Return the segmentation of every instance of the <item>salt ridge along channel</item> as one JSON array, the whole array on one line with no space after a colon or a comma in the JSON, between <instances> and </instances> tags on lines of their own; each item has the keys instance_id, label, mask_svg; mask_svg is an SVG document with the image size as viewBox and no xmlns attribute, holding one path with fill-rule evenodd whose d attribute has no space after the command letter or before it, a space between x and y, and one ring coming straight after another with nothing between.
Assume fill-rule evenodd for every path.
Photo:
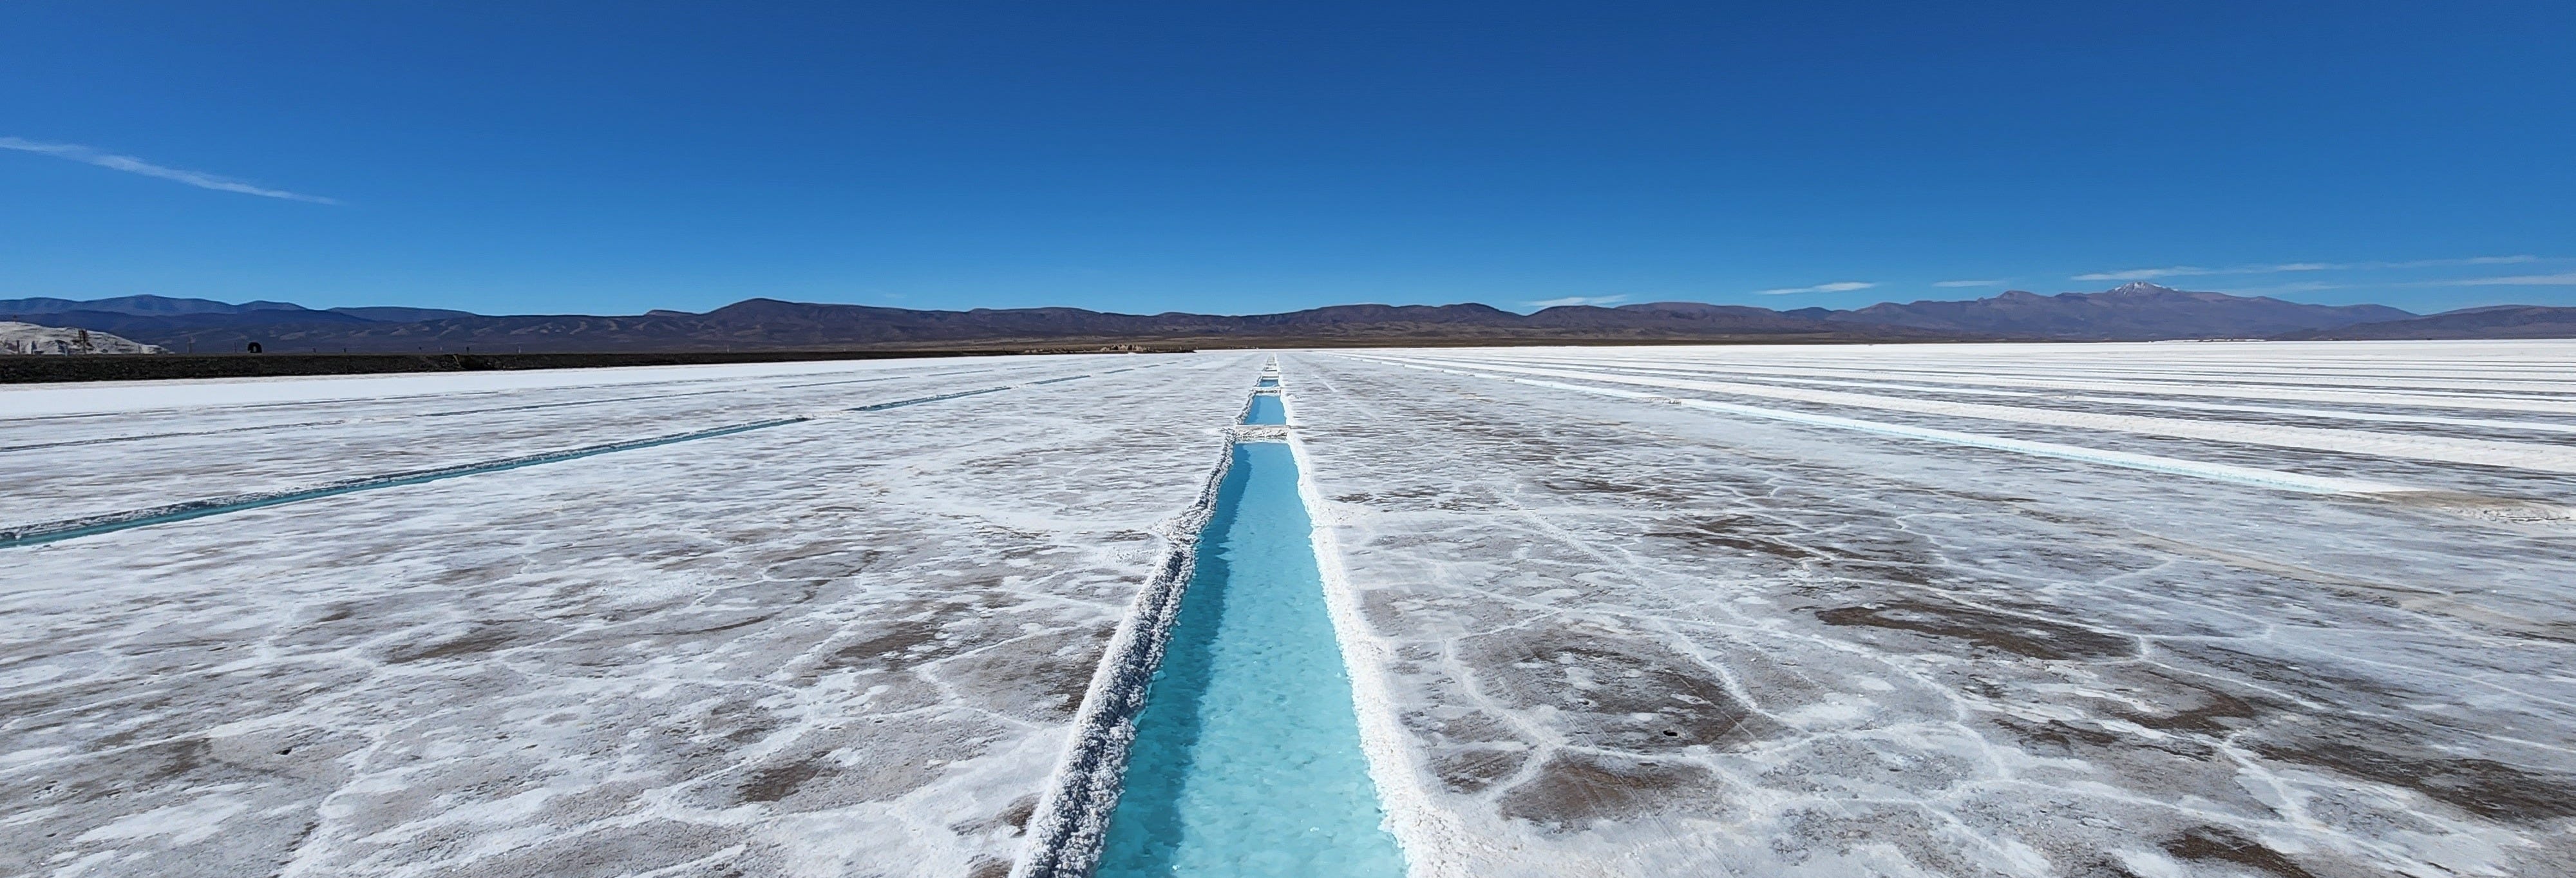
<instances>
[{"instance_id":1,"label":"salt ridge along channel","mask_svg":"<svg viewBox=\"0 0 2576 878\"><path fill-rule=\"evenodd\" d=\"M1263 433L1238 436L1164 653L1136 726L1121 795L1110 819L1096 875L1105 878L1174 875L1325 875L1392 878L1405 874L1404 858L1383 825L1385 819L1360 741L1350 682L1327 607L1292 447ZM1243 418L1246 424L1285 424L1282 397L1259 392Z\"/></svg>"}]
</instances>

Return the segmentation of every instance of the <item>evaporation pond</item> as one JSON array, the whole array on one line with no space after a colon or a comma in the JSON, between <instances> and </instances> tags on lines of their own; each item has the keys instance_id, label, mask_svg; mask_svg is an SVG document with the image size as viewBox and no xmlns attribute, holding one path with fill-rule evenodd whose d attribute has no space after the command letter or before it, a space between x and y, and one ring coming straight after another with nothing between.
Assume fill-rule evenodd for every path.
<instances>
[{"instance_id":1,"label":"evaporation pond","mask_svg":"<svg viewBox=\"0 0 2576 878\"><path fill-rule=\"evenodd\" d=\"M1381 826L1383 815L1359 742L1351 689L1325 603L1293 455L1283 442L1238 443L1162 661L1140 717L1120 799L1109 824L1097 876L1336 876L1340 878L1401 878L1405 865L1394 840Z\"/></svg>"},{"instance_id":2,"label":"evaporation pond","mask_svg":"<svg viewBox=\"0 0 2576 878\"><path fill-rule=\"evenodd\" d=\"M1283 425L1287 424L1283 400L1279 396L1266 394L1257 394L1251 397L1250 407L1243 420L1244 425Z\"/></svg>"}]
</instances>

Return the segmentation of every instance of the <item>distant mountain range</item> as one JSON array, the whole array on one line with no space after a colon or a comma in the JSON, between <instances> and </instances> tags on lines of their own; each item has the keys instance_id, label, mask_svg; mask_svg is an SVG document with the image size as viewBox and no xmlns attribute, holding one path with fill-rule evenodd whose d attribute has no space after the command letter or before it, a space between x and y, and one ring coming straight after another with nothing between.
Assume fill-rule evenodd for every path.
<instances>
[{"instance_id":1,"label":"distant mountain range","mask_svg":"<svg viewBox=\"0 0 2576 878\"><path fill-rule=\"evenodd\" d=\"M2415 318L2286 333L2279 338L2294 340L2490 339L2576 338L2576 308L2539 306L2509 305L2466 309Z\"/></svg>"},{"instance_id":2,"label":"distant mountain range","mask_svg":"<svg viewBox=\"0 0 2576 878\"><path fill-rule=\"evenodd\" d=\"M2204 338L2264 338L2280 334L2413 318L2410 312L2380 305L2324 306L2289 302L2267 297L2242 297L2212 292L2188 292L2145 283L2133 283L2099 293L2046 296L2013 290L1994 297L1964 301L1918 301L1905 304L1883 303L1851 311L1804 309L1785 313L1833 322L1896 326L1977 336L2074 340L2138 340Z\"/></svg>"},{"instance_id":3,"label":"distant mountain range","mask_svg":"<svg viewBox=\"0 0 2576 878\"><path fill-rule=\"evenodd\" d=\"M544 315L489 316L449 310L393 307L314 309L278 302L230 303L143 295L84 301L49 298L0 300L0 318L104 332L177 351L234 352L255 341L270 351L410 352L414 351L565 352L1050 347L1152 343L1208 346L1735 341L2120 340L2239 338L2477 338L2576 337L2576 308L2509 306L2422 316L2379 305L2326 306L2133 283L2106 291L2045 296L2017 291L1977 300L1887 303L1851 310L1765 308L1683 302L1552 307L1525 316L1479 304L1431 306L1348 305L1266 315L1118 314L1071 308L924 310L750 299L704 313L657 310L630 316Z\"/></svg>"}]
</instances>

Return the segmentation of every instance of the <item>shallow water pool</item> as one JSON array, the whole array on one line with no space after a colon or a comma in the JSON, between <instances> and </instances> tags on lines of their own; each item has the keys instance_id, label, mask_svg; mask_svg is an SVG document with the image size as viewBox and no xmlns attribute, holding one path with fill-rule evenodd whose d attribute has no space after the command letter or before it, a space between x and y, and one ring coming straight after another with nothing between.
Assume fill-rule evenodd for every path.
<instances>
[{"instance_id":1,"label":"shallow water pool","mask_svg":"<svg viewBox=\"0 0 2576 878\"><path fill-rule=\"evenodd\" d=\"M1350 685L1326 609L1293 456L1284 442L1238 443L1158 673L1140 717L1121 797L1109 824L1097 876L1336 876L1340 878L1401 878L1405 867L1395 841L1381 826L1383 816L1359 743Z\"/></svg>"},{"instance_id":2,"label":"shallow water pool","mask_svg":"<svg viewBox=\"0 0 2576 878\"><path fill-rule=\"evenodd\" d=\"M1287 423L1282 399L1276 395L1259 394L1252 396L1250 406L1242 422L1247 425L1283 425Z\"/></svg>"}]
</instances>

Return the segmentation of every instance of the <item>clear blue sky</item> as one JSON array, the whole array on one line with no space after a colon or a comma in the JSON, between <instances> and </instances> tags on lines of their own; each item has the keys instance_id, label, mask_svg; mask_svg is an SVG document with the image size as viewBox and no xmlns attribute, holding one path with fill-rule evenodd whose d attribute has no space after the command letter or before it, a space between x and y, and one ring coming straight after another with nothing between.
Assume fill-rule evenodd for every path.
<instances>
[{"instance_id":1,"label":"clear blue sky","mask_svg":"<svg viewBox=\"0 0 2576 878\"><path fill-rule=\"evenodd\" d=\"M750 296L932 307L1069 305L1123 311L1263 312L1348 302L1717 301L1788 307L2104 288L2155 269L2167 285L2426 309L2509 302L2576 305L2576 5L2568 3L1320 3L154 3L18 0L0 11L0 297L156 294L338 305L431 305L495 313L701 310Z\"/></svg>"}]
</instances>

